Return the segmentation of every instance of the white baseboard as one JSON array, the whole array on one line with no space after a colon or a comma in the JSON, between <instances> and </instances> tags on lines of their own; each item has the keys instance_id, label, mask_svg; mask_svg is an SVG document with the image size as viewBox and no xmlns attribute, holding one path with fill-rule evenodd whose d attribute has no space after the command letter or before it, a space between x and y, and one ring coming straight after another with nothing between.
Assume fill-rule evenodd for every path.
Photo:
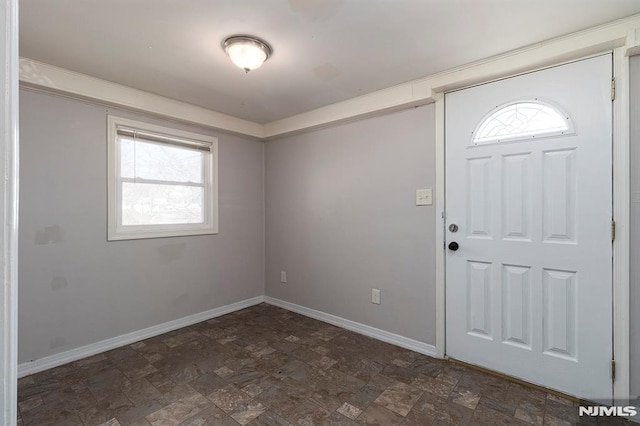
<instances>
[{"instance_id":1,"label":"white baseboard","mask_svg":"<svg viewBox=\"0 0 640 426\"><path fill-rule=\"evenodd\" d=\"M265 296L263 302L276 306L343 328L401 347L432 357L441 358L435 346L370 326L353 321L323 312L271 297Z\"/></svg>"},{"instance_id":2,"label":"white baseboard","mask_svg":"<svg viewBox=\"0 0 640 426\"><path fill-rule=\"evenodd\" d=\"M18 377L22 377L75 361L165 333L243 309L264 302L343 328L404 348L433 357L440 357L435 346L373 327L333 315L267 296L258 296L252 298L185 317L147 328L46 357L18 365Z\"/></svg>"},{"instance_id":3,"label":"white baseboard","mask_svg":"<svg viewBox=\"0 0 640 426\"><path fill-rule=\"evenodd\" d=\"M90 356L94 355L178 329L246 308L264 302L264 296L259 296L248 299L185 317L112 338L39 359L24 363L18 365L18 377L22 377L52 368Z\"/></svg>"}]
</instances>

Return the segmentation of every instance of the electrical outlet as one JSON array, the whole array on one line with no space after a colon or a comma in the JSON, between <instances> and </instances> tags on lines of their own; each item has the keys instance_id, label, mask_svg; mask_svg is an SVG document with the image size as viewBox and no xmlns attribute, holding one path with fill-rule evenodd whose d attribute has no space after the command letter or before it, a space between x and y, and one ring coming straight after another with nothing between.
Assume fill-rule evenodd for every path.
<instances>
[{"instance_id":1,"label":"electrical outlet","mask_svg":"<svg viewBox=\"0 0 640 426\"><path fill-rule=\"evenodd\" d=\"M281 271L280 276L281 283L287 283L287 276L286 271Z\"/></svg>"},{"instance_id":2,"label":"electrical outlet","mask_svg":"<svg viewBox=\"0 0 640 426\"><path fill-rule=\"evenodd\" d=\"M372 303L380 305L380 297L381 293L379 289L372 289L371 299Z\"/></svg>"}]
</instances>

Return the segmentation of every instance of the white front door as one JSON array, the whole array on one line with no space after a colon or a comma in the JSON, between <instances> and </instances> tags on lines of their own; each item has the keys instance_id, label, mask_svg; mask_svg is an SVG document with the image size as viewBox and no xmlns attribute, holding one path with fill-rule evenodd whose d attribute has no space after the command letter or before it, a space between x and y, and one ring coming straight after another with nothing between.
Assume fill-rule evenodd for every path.
<instances>
[{"instance_id":1,"label":"white front door","mask_svg":"<svg viewBox=\"0 0 640 426\"><path fill-rule=\"evenodd\" d=\"M446 237L448 247L446 259L446 351L449 356L580 397L606 401L612 398L611 360L612 356L612 151L611 54L596 57L450 93L445 96L446 136Z\"/></svg>"}]
</instances>

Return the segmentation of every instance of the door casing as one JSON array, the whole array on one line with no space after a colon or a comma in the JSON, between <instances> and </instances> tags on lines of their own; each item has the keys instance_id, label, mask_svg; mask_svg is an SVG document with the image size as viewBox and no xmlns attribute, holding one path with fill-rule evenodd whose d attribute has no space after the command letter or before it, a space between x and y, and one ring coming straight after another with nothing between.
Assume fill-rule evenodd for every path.
<instances>
[{"instance_id":1,"label":"door casing","mask_svg":"<svg viewBox=\"0 0 640 426\"><path fill-rule=\"evenodd\" d=\"M613 350L616 368L616 375L613 388L615 402L621 404L630 399L629 382L630 378L629 357L629 226L629 142L629 69L628 48L624 46L573 60L526 70L520 73L478 83L483 84L572 62L606 53L613 52L613 65L615 85L615 98L613 102L613 214L616 225L616 238L613 243ZM446 357L445 291L446 287L445 227L446 215L445 182L445 121L444 92L438 92L433 94L435 99L436 181L435 195L436 227L436 347L438 356ZM456 90L471 86L460 85L449 89Z\"/></svg>"}]
</instances>

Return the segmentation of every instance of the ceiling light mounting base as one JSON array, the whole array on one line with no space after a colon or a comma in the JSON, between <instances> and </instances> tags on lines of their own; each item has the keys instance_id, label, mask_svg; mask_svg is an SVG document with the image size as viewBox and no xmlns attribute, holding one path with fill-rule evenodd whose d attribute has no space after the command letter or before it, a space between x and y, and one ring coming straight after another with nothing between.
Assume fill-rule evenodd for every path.
<instances>
[{"instance_id":1,"label":"ceiling light mounting base","mask_svg":"<svg viewBox=\"0 0 640 426\"><path fill-rule=\"evenodd\" d=\"M234 64L245 71L245 73L258 68L272 55L272 48L265 42L255 37L244 35L235 35L224 40L223 45L224 50L229 56Z\"/></svg>"}]
</instances>

